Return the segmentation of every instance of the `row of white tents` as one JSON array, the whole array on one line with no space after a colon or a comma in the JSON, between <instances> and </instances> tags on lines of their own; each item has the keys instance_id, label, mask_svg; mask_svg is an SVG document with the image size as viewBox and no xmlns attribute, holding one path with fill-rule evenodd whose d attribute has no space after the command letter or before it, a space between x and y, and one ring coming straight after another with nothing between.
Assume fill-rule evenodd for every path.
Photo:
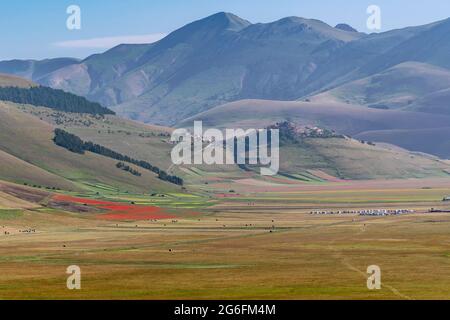
<instances>
[{"instance_id":1,"label":"row of white tents","mask_svg":"<svg viewBox=\"0 0 450 320\"><path fill-rule=\"evenodd\" d=\"M315 215L332 215L353 214L357 214L363 216L380 216L397 215L414 213L414 210L406 209L366 209L364 210L350 210L328 211L311 211L310 214Z\"/></svg>"}]
</instances>

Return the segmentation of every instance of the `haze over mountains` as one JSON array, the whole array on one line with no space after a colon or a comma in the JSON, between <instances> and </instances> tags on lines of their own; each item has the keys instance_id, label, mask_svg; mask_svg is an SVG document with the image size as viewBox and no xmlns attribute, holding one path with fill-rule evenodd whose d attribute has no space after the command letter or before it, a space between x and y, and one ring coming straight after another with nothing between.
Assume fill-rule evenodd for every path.
<instances>
[{"instance_id":1,"label":"haze over mountains","mask_svg":"<svg viewBox=\"0 0 450 320\"><path fill-rule=\"evenodd\" d=\"M358 32L344 23L334 27L317 20L289 17L270 23L252 23L229 13L219 13L180 28L155 44L121 45L101 54L91 56L82 61L71 59L57 59L40 62L18 61L0 62L0 72L23 76L42 84L72 92L110 107L122 116L153 124L180 125L213 108L227 108L227 103L248 99L258 99L257 107L249 108L271 122L275 119L286 118L301 114L305 108L315 110L314 122L342 130L346 133L396 144L417 151L431 152L442 157L450 157L450 141L445 136L450 130L450 104L450 19L422 26L408 28L370 35ZM304 104L292 104L289 110L280 111L275 100L288 101L304 100ZM248 114L248 123L256 114L242 112L240 120L245 122L244 114ZM233 103L233 112L240 112ZM408 124L402 119L414 119ZM218 112L208 113L209 118Z\"/></svg>"}]
</instances>

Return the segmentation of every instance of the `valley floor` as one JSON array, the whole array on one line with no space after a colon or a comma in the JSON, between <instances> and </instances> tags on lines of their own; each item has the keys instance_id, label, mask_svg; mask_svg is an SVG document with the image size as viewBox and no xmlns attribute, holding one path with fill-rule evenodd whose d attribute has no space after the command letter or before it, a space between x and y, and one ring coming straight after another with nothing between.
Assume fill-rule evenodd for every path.
<instances>
[{"instance_id":1,"label":"valley floor","mask_svg":"<svg viewBox=\"0 0 450 320\"><path fill-rule=\"evenodd\" d=\"M174 213L176 219L133 221L98 219L98 212L68 212L46 206L9 209L0 193L0 299L292 299L450 299L450 213L428 213L429 208L446 209L450 206L441 201L443 196L450 194L450 180L436 179L404 182L341 182L322 184L270 185L270 190L258 190L269 186L259 182L253 192L250 186L254 181L235 181L228 186L210 184L209 189L234 188L233 194L216 194L210 206L201 209L195 215L181 209ZM350 208L356 210L368 208L403 209L416 210L413 214L379 217L348 215L310 215L312 210L341 210ZM66 267L77 264L81 269L81 291L66 289ZM367 290L367 268L370 264L381 267L382 290Z\"/></svg>"}]
</instances>

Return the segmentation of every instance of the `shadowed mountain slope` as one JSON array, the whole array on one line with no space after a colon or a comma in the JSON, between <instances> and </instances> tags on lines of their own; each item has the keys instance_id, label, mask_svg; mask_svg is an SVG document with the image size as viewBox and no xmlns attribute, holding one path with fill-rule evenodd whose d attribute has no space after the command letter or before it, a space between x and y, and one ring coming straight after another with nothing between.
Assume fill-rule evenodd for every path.
<instances>
[{"instance_id":1,"label":"shadowed mountain slope","mask_svg":"<svg viewBox=\"0 0 450 320\"><path fill-rule=\"evenodd\" d=\"M345 103L363 105L376 108L387 109L391 109L402 108L432 113L439 113L450 114L450 104L447 103L447 107L444 111L446 96L446 91L450 89L450 70L423 63L415 62L405 62L375 75L348 83L318 95L311 98L311 100L325 103L335 101Z\"/></svg>"},{"instance_id":2,"label":"shadowed mountain slope","mask_svg":"<svg viewBox=\"0 0 450 320\"><path fill-rule=\"evenodd\" d=\"M334 130L339 133L364 138L372 141L393 143L405 148L416 151L427 152L450 159L450 150L447 145L450 141L450 135L442 134L449 131L450 125L450 116L398 110L383 110L348 104L332 102L301 102L254 100L242 100L217 107L184 121L179 125L187 127L192 126L194 120L202 120L205 126L226 128L230 127L255 128L262 128L273 123L286 120L309 126L318 126ZM377 132L380 131L389 132L389 135L364 136L365 132ZM411 133L409 139L397 138L396 134L403 135L405 131ZM420 139L416 139L423 132L427 133Z\"/></svg>"},{"instance_id":3,"label":"shadowed mountain slope","mask_svg":"<svg viewBox=\"0 0 450 320\"><path fill-rule=\"evenodd\" d=\"M78 59L70 58L57 58L53 59L47 59L38 61L36 60L18 60L0 61L0 72L5 73L12 74L31 80L38 82L42 77L49 74L54 71L65 67L69 65L78 63L80 61Z\"/></svg>"}]
</instances>

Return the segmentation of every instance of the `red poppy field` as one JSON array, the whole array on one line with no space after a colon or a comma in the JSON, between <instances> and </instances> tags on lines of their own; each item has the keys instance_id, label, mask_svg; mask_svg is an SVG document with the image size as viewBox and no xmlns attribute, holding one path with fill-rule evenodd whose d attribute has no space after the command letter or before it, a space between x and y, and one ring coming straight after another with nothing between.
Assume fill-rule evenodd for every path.
<instances>
[{"instance_id":1,"label":"red poppy field","mask_svg":"<svg viewBox=\"0 0 450 320\"><path fill-rule=\"evenodd\" d=\"M103 214L98 214L95 218L107 220L128 220L171 219L177 217L175 216L164 212L162 208L154 206L146 206L106 201L82 198L65 195L56 195L52 197L53 201L59 202L80 204L107 211Z\"/></svg>"}]
</instances>

